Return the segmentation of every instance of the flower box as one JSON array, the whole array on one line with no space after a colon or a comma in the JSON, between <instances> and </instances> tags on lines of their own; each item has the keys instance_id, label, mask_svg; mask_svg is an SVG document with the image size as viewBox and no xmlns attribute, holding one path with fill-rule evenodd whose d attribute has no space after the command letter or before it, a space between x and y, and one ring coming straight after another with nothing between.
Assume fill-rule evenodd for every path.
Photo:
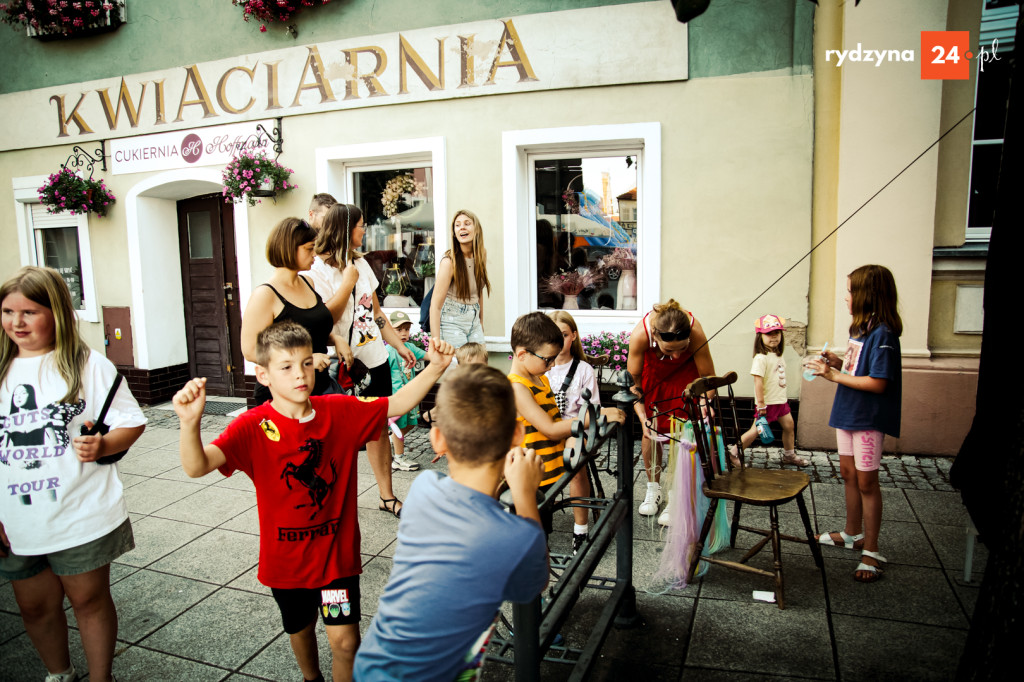
<instances>
[{"instance_id":1,"label":"flower box","mask_svg":"<svg viewBox=\"0 0 1024 682\"><path fill-rule=\"evenodd\" d=\"M0 4L0 22L7 23L15 27L25 26L28 36L44 41L70 39L114 31L126 20L125 0L9 0Z\"/></svg>"}]
</instances>

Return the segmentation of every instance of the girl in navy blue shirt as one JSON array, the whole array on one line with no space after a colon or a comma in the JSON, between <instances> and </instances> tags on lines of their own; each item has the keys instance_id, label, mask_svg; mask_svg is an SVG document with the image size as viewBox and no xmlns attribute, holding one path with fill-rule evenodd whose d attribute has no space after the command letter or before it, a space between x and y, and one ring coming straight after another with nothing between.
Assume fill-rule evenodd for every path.
<instances>
[{"instance_id":1,"label":"girl in navy blue shirt","mask_svg":"<svg viewBox=\"0 0 1024 682\"><path fill-rule=\"evenodd\" d=\"M845 300L853 318L847 350L842 361L830 351L809 363L816 375L838 384L829 423L836 430L841 474L845 484L846 524L844 531L821 534L819 543L861 550L862 559L855 572L855 580L871 583L882 576L881 564L887 560L879 552L878 545L882 508L878 474L884 435L899 437L901 414L901 352L899 338L902 332L902 322L897 310L897 291L892 273L882 265L864 265L849 274Z\"/></svg>"}]
</instances>

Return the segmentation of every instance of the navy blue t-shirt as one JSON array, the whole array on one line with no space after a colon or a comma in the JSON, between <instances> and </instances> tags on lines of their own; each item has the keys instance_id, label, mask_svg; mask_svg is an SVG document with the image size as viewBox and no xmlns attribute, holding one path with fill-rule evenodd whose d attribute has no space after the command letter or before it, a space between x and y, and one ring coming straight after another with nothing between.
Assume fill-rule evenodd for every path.
<instances>
[{"instance_id":1,"label":"navy blue t-shirt","mask_svg":"<svg viewBox=\"0 0 1024 682\"><path fill-rule=\"evenodd\" d=\"M381 680L441 680L451 682L464 669L471 666L473 646L480 647L481 635L489 629L503 601L527 602L537 596L547 583L548 575L545 533L538 523L507 513L495 499L471 489L433 471L425 471L414 480L403 507L392 571L376 614L357 653L354 669L355 679L377 682Z\"/></svg>"},{"instance_id":2,"label":"navy blue t-shirt","mask_svg":"<svg viewBox=\"0 0 1024 682\"><path fill-rule=\"evenodd\" d=\"M902 384L901 351L899 338L886 325L882 324L872 329L865 337L850 338L842 369L843 373L859 376L868 376L887 380L887 386L884 392L879 394L838 385L829 422L830 427L851 431L856 430L877 430L894 437L900 437Z\"/></svg>"}]
</instances>

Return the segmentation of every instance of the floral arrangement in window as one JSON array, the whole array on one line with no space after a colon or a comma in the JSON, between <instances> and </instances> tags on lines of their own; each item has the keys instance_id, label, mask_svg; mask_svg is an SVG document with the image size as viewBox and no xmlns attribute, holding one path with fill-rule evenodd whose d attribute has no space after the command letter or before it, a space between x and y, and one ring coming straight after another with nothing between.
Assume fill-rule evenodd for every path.
<instances>
[{"instance_id":1,"label":"floral arrangement in window","mask_svg":"<svg viewBox=\"0 0 1024 682\"><path fill-rule=\"evenodd\" d=\"M9 24L18 29L22 27L31 28L39 35L66 36L75 36L96 28L108 26L118 26L121 22L120 10L124 7L124 0L11 0L7 2L0 2L0 22Z\"/></svg>"},{"instance_id":2,"label":"floral arrangement in window","mask_svg":"<svg viewBox=\"0 0 1024 682\"><path fill-rule=\"evenodd\" d=\"M260 32L267 32L266 24L274 22L286 22L303 8L328 4L331 0L232 0L232 4L243 8L243 19L248 22L251 17L260 22ZM289 26L286 30L295 37L295 31L294 26Z\"/></svg>"},{"instance_id":3,"label":"floral arrangement in window","mask_svg":"<svg viewBox=\"0 0 1024 682\"><path fill-rule=\"evenodd\" d=\"M391 178L386 184L381 196L382 209L385 217L390 218L397 214L399 205L406 194L421 195L425 194L425 187L423 183L417 183L411 174L406 173Z\"/></svg>"},{"instance_id":4,"label":"floral arrangement in window","mask_svg":"<svg viewBox=\"0 0 1024 682\"><path fill-rule=\"evenodd\" d=\"M231 161L223 171L222 180L223 188L222 193L226 202L247 200L250 207L262 202L258 197L274 197L278 192L294 189L297 185L288 181L294 171L267 157L265 152L242 151L236 158Z\"/></svg>"},{"instance_id":5,"label":"floral arrangement in window","mask_svg":"<svg viewBox=\"0 0 1024 682\"><path fill-rule=\"evenodd\" d=\"M624 331L619 333L607 332L584 335L580 339L585 355L592 357L606 356L609 360L602 366L613 371L620 371L626 369L626 363L628 355L630 332Z\"/></svg>"},{"instance_id":6,"label":"floral arrangement in window","mask_svg":"<svg viewBox=\"0 0 1024 682\"><path fill-rule=\"evenodd\" d=\"M63 168L56 173L50 175L46 183L37 189L39 200L47 209L48 213L54 214L68 212L72 215L84 214L91 211L102 217L106 216L109 206L116 201L115 197L106 187L102 178L98 181L85 177L80 173Z\"/></svg>"},{"instance_id":7,"label":"floral arrangement in window","mask_svg":"<svg viewBox=\"0 0 1024 682\"><path fill-rule=\"evenodd\" d=\"M601 260L601 264L602 268L616 268L621 271L626 270L636 270L637 261L634 249L619 247L614 249L612 253L605 256Z\"/></svg>"},{"instance_id":8,"label":"floral arrangement in window","mask_svg":"<svg viewBox=\"0 0 1024 682\"><path fill-rule=\"evenodd\" d=\"M544 278L542 282L542 290L546 292L575 296L587 289L596 288L603 285L607 279L602 271L589 271L583 272L575 271L559 272Z\"/></svg>"}]
</instances>

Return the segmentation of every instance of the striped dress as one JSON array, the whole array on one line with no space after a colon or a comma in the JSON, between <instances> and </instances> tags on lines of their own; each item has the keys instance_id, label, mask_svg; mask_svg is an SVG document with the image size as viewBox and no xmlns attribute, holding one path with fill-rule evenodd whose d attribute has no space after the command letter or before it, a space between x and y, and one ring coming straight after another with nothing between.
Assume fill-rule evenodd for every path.
<instances>
[{"instance_id":1,"label":"striped dress","mask_svg":"<svg viewBox=\"0 0 1024 682\"><path fill-rule=\"evenodd\" d=\"M525 449L532 448L544 463L544 477L541 483L541 487L555 483L561 476L564 470L563 459L564 441L553 441L549 439L534 426L525 420L522 416L517 416L518 420L523 423L525 430L525 436L521 446ZM508 378L511 382L521 384L527 387L538 404L554 421L561 421L560 412L546 376L540 376L543 386L538 386L530 381L516 374L509 374Z\"/></svg>"}]
</instances>

